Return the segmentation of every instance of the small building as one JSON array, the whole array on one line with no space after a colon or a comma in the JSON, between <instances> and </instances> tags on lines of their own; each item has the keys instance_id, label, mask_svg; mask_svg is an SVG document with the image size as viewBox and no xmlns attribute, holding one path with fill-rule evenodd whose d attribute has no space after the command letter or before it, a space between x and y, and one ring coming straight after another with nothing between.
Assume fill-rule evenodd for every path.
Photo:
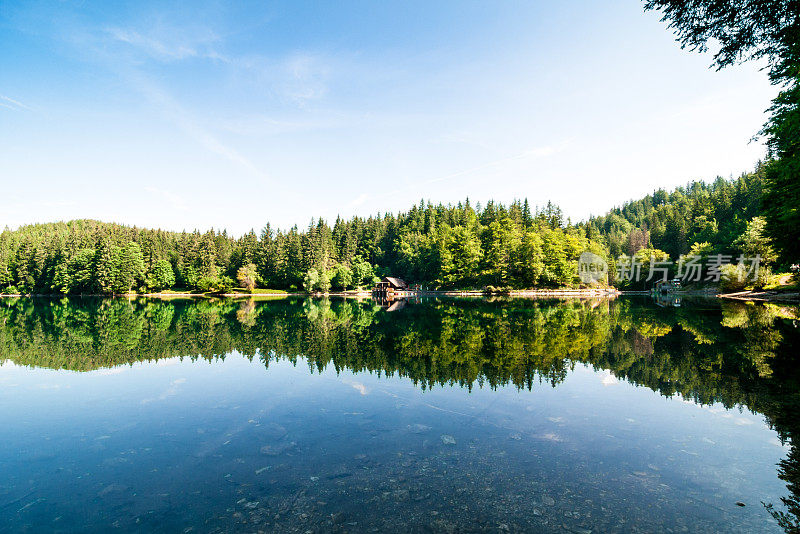
<instances>
[{"instance_id":1,"label":"small building","mask_svg":"<svg viewBox=\"0 0 800 534\"><path fill-rule=\"evenodd\" d=\"M399 278L391 277L384 277L379 284L386 284L393 289L398 290L408 290L408 284L403 280Z\"/></svg>"},{"instance_id":2,"label":"small building","mask_svg":"<svg viewBox=\"0 0 800 534\"><path fill-rule=\"evenodd\" d=\"M657 281L653 289L655 293L660 294L665 294L680 290L682 288L680 279L676 278L670 281L665 280L661 280Z\"/></svg>"},{"instance_id":3,"label":"small building","mask_svg":"<svg viewBox=\"0 0 800 534\"><path fill-rule=\"evenodd\" d=\"M376 296L385 298L394 296L395 293L409 290L408 284L400 278L392 277L383 277L380 282L377 283L373 291L376 295Z\"/></svg>"}]
</instances>

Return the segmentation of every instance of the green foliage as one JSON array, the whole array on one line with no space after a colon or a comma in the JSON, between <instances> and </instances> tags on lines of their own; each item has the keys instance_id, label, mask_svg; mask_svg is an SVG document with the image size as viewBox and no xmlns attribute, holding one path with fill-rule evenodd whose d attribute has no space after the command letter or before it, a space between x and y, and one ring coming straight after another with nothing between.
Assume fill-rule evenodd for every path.
<instances>
[{"instance_id":1,"label":"green foliage","mask_svg":"<svg viewBox=\"0 0 800 534\"><path fill-rule=\"evenodd\" d=\"M375 277L374 268L368 261L364 260L359 256L355 256L352 261L353 279L353 284L357 287L362 287L372 285Z\"/></svg>"},{"instance_id":2,"label":"green foliage","mask_svg":"<svg viewBox=\"0 0 800 534\"><path fill-rule=\"evenodd\" d=\"M738 238L733 243L741 252L746 258L760 257L760 262L765 265L771 265L777 260L777 256L772 245L771 239L766 234L766 229L767 223L765 218L761 217L754 217L747 225L745 232Z\"/></svg>"},{"instance_id":3,"label":"green foliage","mask_svg":"<svg viewBox=\"0 0 800 534\"><path fill-rule=\"evenodd\" d=\"M542 248L542 237L536 232L526 229L519 248L516 253L517 261L516 261L519 285L528 288L539 285L545 269L544 256Z\"/></svg>"},{"instance_id":4,"label":"green foliage","mask_svg":"<svg viewBox=\"0 0 800 534\"><path fill-rule=\"evenodd\" d=\"M226 293L231 291L234 286L234 282L232 278L224 275L218 277L217 286L218 284L218 292Z\"/></svg>"},{"instance_id":5,"label":"green foliage","mask_svg":"<svg viewBox=\"0 0 800 534\"><path fill-rule=\"evenodd\" d=\"M346 290L353 287L353 271L348 265L338 265L335 269L331 281L332 287L337 290Z\"/></svg>"},{"instance_id":6,"label":"green foliage","mask_svg":"<svg viewBox=\"0 0 800 534\"><path fill-rule=\"evenodd\" d=\"M746 278L746 271L744 266L736 264L729 264L720 268L721 273L720 290L726 293L742 291L746 288L747 283Z\"/></svg>"},{"instance_id":7,"label":"green foliage","mask_svg":"<svg viewBox=\"0 0 800 534\"><path fill-rule=\"evenodd\" d=\"M772 154L777 157L766 165L765 173L764 216L767 222L763 232L771 239L785 264L797 263L800 258L800 88L796 79L792 81L794 86L780 94L774 103L772 119L764 132L770 136Z\"/></svg>"},{"instance_id":8,"label":"green foliage","mask_svg":"<svg viewBox=\"0 0 800 534\"><path fill-rule=\"evenodd\" d=\"M660 10L683 46L703 52L707 51L711 42L715 48L714 63L719 69L745 60L758 59L765 60L771 82L781 88L778 96L773 100L768 121L760 133L766 138L770 159L763 168L764 188L762 214L766 221L763 232L772 242L784 265L796 263L800 257L800 146L800 19L796 3L783 0L752 1L748 0L700 0L689 2L674 0L647 0L645 8Z\"/></svg>"},{"instance_id":9,"label":"green foliage","mask_svg":"<svg viewBox=\"0 0 800 534\"><path fill-rule=\"evenodd\" d=\"M175 276L172 266L169 261L165 259L162 259L157 261L148 274L145 282L148 289L157 291L171 288L175 283Z\"/></svg>"},{"instance_id":10,"label":"green foliage","mask_svg":"<svg viewBox=\"0 0 800 534\"><path fill-rule=\"evenodd\" d=\"M320 281L320 276L317 270L312 268L307 271L303 279L303 286L306 291L315 291L319 289Z\"/></svg>"},{"instance_id":11,"label":"green foliage","mask_svg":"<svg viewBox=\"0 0 800 534\"><path fill-rule=\"evenodd\" d=\"M217 283L217 279L213 277L203 277L197 280L197 289L203 292L211 292L216 290Z\"/></svg>"},{"instance_id":12,"label":"green foliage","mask_svg":"<svg viewBox=\"0 0 800 534\"><path fill-rule=\"evenodd\" d=\"M231 291L234 286L233 278L223 275L221 276L211 277L209 276L203 277L198 280L197 286L200 291L214 293L226 293Z\"/></svg>"},{"instance_id":13,"label":"green foliage","mask_svg":"<svg viewBox=\"0 0 800 534\"><path fill-rule=\"evenodd\" d=\"M575 261L582 250L591 249L610 257L600 240L600 233L565 224L559 208L551 204L532 214L528 204L516 201L507 206L492 201L483 208L473 208L468 202L445 206L420 203L407 212L367 218L338 219L332 228L320 219L311 222L307 230L274 231L268 224L259 237L252 231L235 240L223 232L174 233L89 221L33 225L0 233L0 287L12 285L25 291L44 293L123 293L138 289L163 290L176 286L190 290L219 291L221 276L236 278L243 287L302 288L315 291L371 287L381 275L397 276L428 287L475 288L487 285L520 288L574 284Z\"/></svg>"},{"instance_id":14,"label":"green foliage","mask_svg":"<svg viewBox=\"0 0 800 534\"><path fill-rule=\"evenodd\" d=\"M65 262L59 263L56 267L52 288L55 290L65 294L84 293L88 293L92 291L93 282L92 275L92 264L95 254L95 250L86 248L79 250Z\"/></svg>"},{"instance_id":15,"label":"green foliage","mask_svg":"<svg viewBox=\"0 0 800 534\"><path fill-rule=\"evenodd\" d=\"M252 263L249 263L239 268L237 272L237 280L241 286L248 290L253 290L256 286L256 282L257 274L256 265Z\"/></svg>"},{"instance_id":16,"label":"green foliage","mask_svg":"<svg viewBox=\"0 0 800 534\"><path fill-rule=\"evenodd\" d=\"M0 287L14 286L22 291L38 293L121 293L142 288L161 290L173 287L204 291L219 290L221 276L237 279L241 286L324 291L371 287L379 276L396 276L429 288L460 289L492 286L518 289L577 285L576 264L581 251L590 251L608 260L631 250L660 249L675 259L692 251L692 243L707 243L706 256L719 253L737 256L743 249L768 251L769 222L758 222L764 169L729 181L719 179L712 184L694 183L669 193L662 190L577 226L566 223L559 209L552 204L532 212L527 203L515 201L508 205L491 202L475 208L468 202L451 205L421 203L402 213L365 218L338 219L332 228L318 218L305 230L274 231L268 224L258 237L253 231L235 240L224 232L173 233L88 221L34 225L0 233Z\"/></svg>"},{"instance_id":17,"label":"green foliage","mask_svg":"<svg viewBox=\"0 0 800 534\"><path fill-rule=\"evenodd\" d=\"M318 288L321 292L326 293L330 292L331 286L331 278L330 271L325 270L319 274L318 283Z\"/></svg>"},{"instance_id":18,"label":"green foliage","mask_svg":"<svg viewBox=\"0 0 800 534\"><path fill-rule=\"evenodd\" d=\"M761 201L764 178L764 168L759 168L756 172L746 174L728 181L718 177L713 183L694 182L670 192L660 190L641 199L629 202L603 216L592 218L583 226L588 234L597 234L606 244L611 256L616 257L622 254L632 255L642 248L653 247L665 251L672 259L688 253L693 243L709 243L714 253L733 255L739 251L733 242L746 231L748 222L762 213Z\"/></svg>"},{"instance_id":19,"label":"green foliage","mask_svg":"<svg viewBox=\"0 0 800 534\"><path fill-rule=\"evenodd\" d=\"M144 262L144 258L138 243L129 241L126 245L115 250L115 268L116 278L114 282L114 291L120 293L125 293L130 291L143 281L146 268Z\"/></svg>"}]
</instances>

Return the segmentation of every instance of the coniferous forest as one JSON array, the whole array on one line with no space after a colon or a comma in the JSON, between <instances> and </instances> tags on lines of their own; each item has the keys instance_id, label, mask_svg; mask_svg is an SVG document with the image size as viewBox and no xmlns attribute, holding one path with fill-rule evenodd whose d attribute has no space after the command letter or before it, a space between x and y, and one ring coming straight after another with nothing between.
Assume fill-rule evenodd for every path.
<instances>
[{"instance_id":1,"label":"coniferous forest","mask_svg":"<svg viewBox=\"0 0 800 534\"><path fill-rule=\"evenodd\" d=\"M171 290L225 291L237 286L326 292L372 286L378 276L393 275L433 289L575 287L579 284L575 266L579 255L588 249L612 263L621 255L667 255L674 261L685 254L759 254L765 264L783 265L765 232L762 203L765 185L765 166L731 180L719 178L712 183L694 182L670 192L662 190L575 225L553 204L533 209L527 200L504 203L441 205L423 201L406 212L336 220L332 226L322 219L313 220L306 229L275 230L268 224L257 234L254 230L236 239L223 231L168 232L89 220L30 225L0 233L0 287L4 293L71 294L106 294Z\"/></svg>"}]
</instances>

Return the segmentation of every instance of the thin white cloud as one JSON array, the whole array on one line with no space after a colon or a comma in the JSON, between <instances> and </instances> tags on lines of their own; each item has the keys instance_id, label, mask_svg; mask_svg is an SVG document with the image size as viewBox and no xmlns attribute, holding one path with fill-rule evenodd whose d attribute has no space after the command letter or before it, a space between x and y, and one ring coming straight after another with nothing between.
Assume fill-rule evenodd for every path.
<instances>
[{"instance_id":1,"label":"thin white cloud","mask_svg":"<svg viewBox=\"0 0 800 534\"><path fill-rule=\"evenodd\" d=\"M139 72L134 71L129 73L128 77L134 85L149 101L155 105L182 130L210 151L227 159L260 178L266 178L263 172L258 169L252 162L232 147L225 144L203 126L173 98L165 91Z\"/></svg>"},{"instance_id":2,"label":"thin white cloud","mask_svg":"<svg viewBox=\"0 0 800 534\"><path fill-rule=\"evenodd\" d=\"M7 108L17 110L21 110L34 111L30 107L17 100L11 98L4 95L0 95L0 105Z\"/></svg>"},{"instance_id":3,"label":"thin white cloud","mask_svg":"<svg viewBox=\"0 0 800 534\"><path fill-rule=\"evenodd\" d=\"M365 396L369 394L370 390L365 384L355 381L344 380L344 383L347 384L357 391L358 391L360 395Z\"/></svg>"},{"instance_id":4,"label":"thin white cloud","mask_svg":"<svg viewBox=\"0 0 800 534\"><path fill-rule=\"evenodd\" d=\"M328 94L330 77L335 69L340 76L346 68L342 57L309 52L295 52L281 57L270 57L261 55L233 56L226 58L226 63L231 67L233 75L240 83L257 87L261 93L270 93L300 108L304 108L310 103L321 99Z\"/></svg>"},{"instance_id":5,"label":"thin white cloud","mask_svg":"<svg viewBox=\"0 0 800 534\"><path fill-rule=\"evenodd\" d=\"M286 59L284 67L290 76L285 88L286 94L296 103L302 106L311 100L319 99L327 93L327 87L325 80L328 73L328 66L315 55L305 53L292 55Z\"/></svg>"},{"instance_id":6,"label":"thin white cloud","mask_svg":"<svg viewBox=\"0 0 800 534\"><path fill-rule=\"evenodd\" d=\"M313 131L328 130L345 126L352 123L340 115L326 114L317 111L313 117L307 118L278 119L268 116L249 113L233 118L221 120L219 128L237 135L248 136L273 136L291 133L299 133Z\"/></svg>"},{"instance_id":7,"label":"thin white cloud","mask_svg":"<svg viewBox=\"0 0 800 534\"><path fill-rule=\"evenodd\" d=\"M181 28L161 26L147 33L131 29L114 27L106 28L105 32L115 41L124 43L145 54L157 60L167 62L199 57L218 60L227 61L224 55L215 50L212 45L220 40L216 34L206 29L195 29L188 33Z\"/></svg>"}]
</instances>

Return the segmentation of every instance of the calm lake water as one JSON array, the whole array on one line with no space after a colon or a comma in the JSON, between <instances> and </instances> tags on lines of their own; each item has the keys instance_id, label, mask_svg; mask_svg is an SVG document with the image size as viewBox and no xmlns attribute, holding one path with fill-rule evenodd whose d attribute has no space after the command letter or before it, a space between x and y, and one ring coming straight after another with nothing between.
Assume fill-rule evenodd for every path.
<instances>
[{"instance_id":1,"label":"calm lake water","mask_svg":"<svg viewBox=\"0 0 800 534\"><path fill-rule=\"evenodd\" d=\"M800 426L797 308L684 300L680 307L660 306L650 300L624 298L611 301L425 300L387 310L370 301L290 299L269 301L0 299L0 530L10 532L215 532L219 531L352 532L783 532L797 527L800 457L792 441Z\"/></svg>"}]
</instances>

